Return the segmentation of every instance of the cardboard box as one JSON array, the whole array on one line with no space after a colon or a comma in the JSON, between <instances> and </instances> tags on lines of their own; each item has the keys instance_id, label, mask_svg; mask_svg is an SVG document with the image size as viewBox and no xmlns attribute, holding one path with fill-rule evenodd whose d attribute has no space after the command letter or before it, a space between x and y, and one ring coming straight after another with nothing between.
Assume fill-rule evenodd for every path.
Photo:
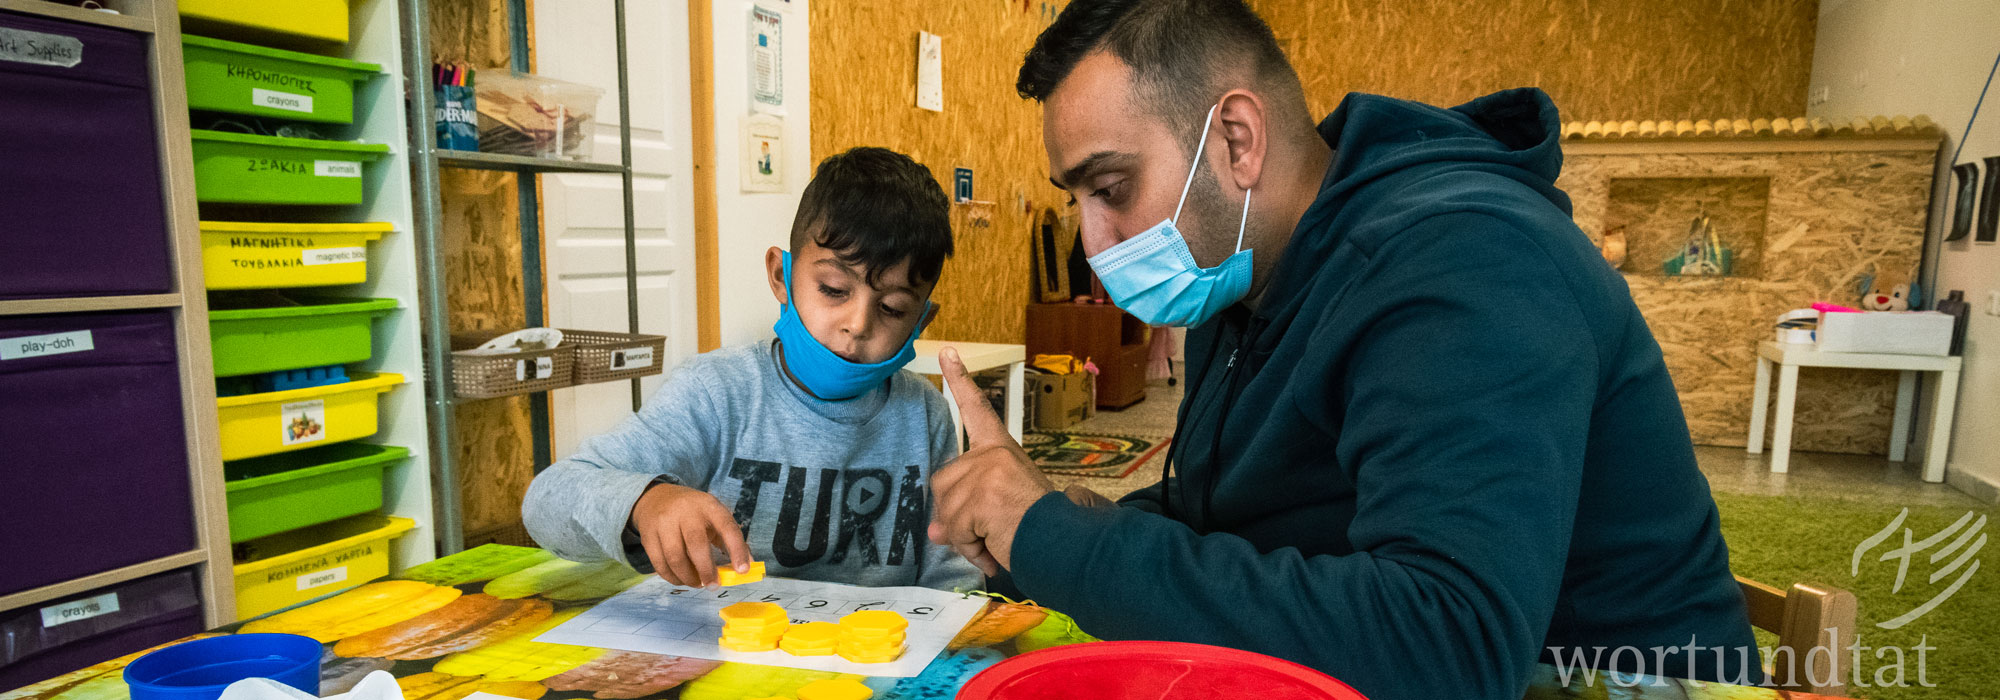
<instances>
[{"instance_id":1,"label":"cardboard box","mask_svg":"<svg viewBox=\"0 0 2000 700\"><path fill-rule=\"evenodd\" d=\"M1954 323L1952 316L1932 311L1911 312L1830 312L1821 314L1816 332L1818 350L1828 352L1876 353L1943 356L1948 354Z\"/></svg>"},{"instance_id":2,"label":"cardboard box","mask_svg":"<svg viewBox=\"0 0 2000 700\"><path fill-rule=\"evenodd\" d=\"M1093 377L1085 371L1068 374L1029 373L1024 377L1027 390L1031 396L1028 403L1032 403L1033 427L1042 430L1058 430L1066 428L1089 417L1093 411L1092 401Z\"/></svg>"}]
</instances>

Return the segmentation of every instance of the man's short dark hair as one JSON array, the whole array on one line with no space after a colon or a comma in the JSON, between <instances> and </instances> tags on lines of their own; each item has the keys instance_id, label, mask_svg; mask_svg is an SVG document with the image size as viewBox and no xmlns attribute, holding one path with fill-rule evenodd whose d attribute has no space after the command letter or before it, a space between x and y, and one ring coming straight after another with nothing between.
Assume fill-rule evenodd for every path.
<instances>
[{"instance_id":1,"label":"man's short dark hair","mask_svg":"<svg viewBox=\"0 0 2000 700\"><path fill-rule=\"evenodd\" d=\"M843 263L864 269L867 283L879 287L881 273L906 260L910 262L908 282L914 287L937 281L944 261L954 253L948 201L943 190L929 170L901 153L878 147L858 147L824 159L805 188L792 227L790 245L795 256L810 235L814 243L829 250Z\"/></svg>"},{"instance_id":2,"label":"man's short dark hair","mask_svg":"<svg viewBox=\"0 0 2000 700\"><path fill-rule=\"evenodd\" d=\"M1268 25L1241 0L1073 0L1038 38L1024 60L1017 79L1017 91L1023 98L1045 101L1085 56L1103 48L1133 69L1136 95L1181 135L1199 128L1207 109L1224 90L1215 83L1222 72L1241 66L1251 69L1260 86L1283 93L1270 96L1296 100L1303 108L1303 94L1298 78Z\"/></svg>"}]
</instances>

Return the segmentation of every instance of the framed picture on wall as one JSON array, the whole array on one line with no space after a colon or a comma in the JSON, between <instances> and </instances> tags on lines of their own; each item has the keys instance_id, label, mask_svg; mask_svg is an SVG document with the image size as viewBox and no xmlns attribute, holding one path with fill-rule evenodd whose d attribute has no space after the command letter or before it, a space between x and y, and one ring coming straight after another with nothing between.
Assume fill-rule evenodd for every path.
<instances>
[{"instance_id":1,"label":"framed picture on wall","mask_svg":"<svg viewBox=\"0 0 2000 700\"><path fill-rule=\"evenodd\" d=\"M1950 225L1944 240L1948 241L1959 240L1967 236L1971 231L1975 222L1975 205L1980 182L1977 163L1965 163L1956 165L1951 169L1954 177Z\"/></svg>"}]
</instances>

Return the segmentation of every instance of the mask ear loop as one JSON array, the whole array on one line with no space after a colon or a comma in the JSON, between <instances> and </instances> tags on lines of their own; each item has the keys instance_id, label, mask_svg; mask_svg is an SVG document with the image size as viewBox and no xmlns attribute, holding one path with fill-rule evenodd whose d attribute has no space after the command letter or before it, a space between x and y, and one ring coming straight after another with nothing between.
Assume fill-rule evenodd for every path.
<instances>
[{"instance_id":1,"label":"mask ear loop","mask_svg":"<svg viewBox=\"0 0 2000 700\"><path fill-rule=\"evenodd\" d=\"M1243 251L1242 245L1247 218L1247 214L1250 204L1252 190L1246 190L1243 211L1239 221L1239 227L1238 238L1236 244L1236 251L1239 252Z\"/></svg>"},{"instance_id":2,"label":"mask ear loop","mask_svg":"<svg viewBox=\"0 0 2000 700\"><path fill-rule=\"evenodd\" d=\"M1212 105L1205 118L1203 128L1198 137L1197 150L1191 163L1190 171L1184 184L1183 191L1181 195L1174 214L1173 221L1177 224L1193 179L1199 167L1201 157L1205 148L1206 135L1214 113L1219 105Z\"/></svg>"}]
</instances>

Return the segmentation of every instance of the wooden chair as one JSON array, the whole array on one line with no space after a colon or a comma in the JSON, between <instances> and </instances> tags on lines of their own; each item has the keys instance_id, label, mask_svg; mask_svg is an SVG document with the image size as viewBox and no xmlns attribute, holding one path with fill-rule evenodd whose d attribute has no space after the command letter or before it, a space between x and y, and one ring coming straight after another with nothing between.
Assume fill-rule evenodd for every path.
<instances>
[{"instance_id":1,"label":"wooden chair","mask_svg":"<svg viewBox=\"0 0 2000 700\"><path fill-rule=\"evenodd\" d=\"M1848 591L1814 584L1796 583L1786 591L1737 575L1737 581L1744 594L1752 625L1778 635L1780 648L1791 649L1773 656L1774 668L1766 668L1778 688L1828 695L1844 695L1846 677L1851 674L1850 661L1841 645L1850 643L1856 631L1857 603L1855 596Z\"/></svg>"}]
</instances>

